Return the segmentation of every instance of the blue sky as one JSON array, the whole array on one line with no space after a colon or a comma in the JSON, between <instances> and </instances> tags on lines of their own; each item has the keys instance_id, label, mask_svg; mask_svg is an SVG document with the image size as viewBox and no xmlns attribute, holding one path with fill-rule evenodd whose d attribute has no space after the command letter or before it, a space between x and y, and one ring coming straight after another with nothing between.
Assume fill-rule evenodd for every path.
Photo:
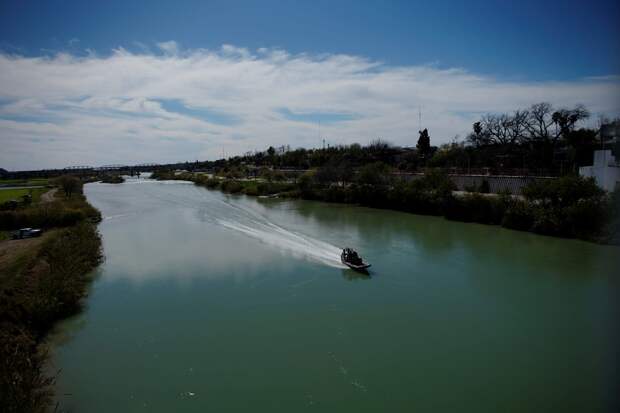
<instances>
[{"instance_id":1,"label":"blue sky","mask_svg":"<svg viewBox=\"0 0 620 413\"><path fill-rule=\"evenodd\" d=\"M185 48L216 48L224 44L232 44L252 49L263 47L278 47L293 53L339 53L365 56L394 65L435 64L441 67L462 67L475 72L510 78L545 80L559 80L620 73L620 1L491 1L473 0L460 2L439 0L421 1L304 1L173 1L48 1L2 1L0 8L0 37L4 50L14 50L29 54L67 49L107 51L118 46L132 47L133 42L152 44L173 39Z\"/></svg>"},{"instance_id":2,"label":"blue sky","mask_svg":"<svg viewBox=\"0 0 620 413\"><path fill-rule=\"evenodd\" d=\"M429 128L433 145L464 137L477 117L486 112L507 112L546 100L560 108L584 103L596 117L620 115L620 1L465 1L253 1L47 1L0 1L0 145L0 168L21 169L86 164L161 162L217 158L221 153L236 154L273 145L320 146L319 131L331 144L364 143L379 137L400 145L415 145L419 109L423 114L423 127Z\"/></svg>"}]
</instances>

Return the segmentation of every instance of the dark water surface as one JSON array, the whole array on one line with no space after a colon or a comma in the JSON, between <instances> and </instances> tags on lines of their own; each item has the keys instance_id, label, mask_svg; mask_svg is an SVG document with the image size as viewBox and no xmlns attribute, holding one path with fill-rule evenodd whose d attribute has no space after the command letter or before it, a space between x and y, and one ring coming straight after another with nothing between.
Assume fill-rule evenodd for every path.
<instances>
[{"instance_id":1,"label":"dark water surface","mask_svg":"<svg viewBox=\"0 0 620 413\"><path fill-rule=\"evenodd\" d=\"M316 202L271 200L227 195L182 182L129 181L121 185L87 184L86 196L106 217L99 227L103 237L106 260L100 268L83 313L61 325L55 338L54 369L61 369L56 390L61 408L73 412L199 412L214 411L292 412L308 410L353 412L368 411L607 411L617 402L618 333L619 249L511 231L492 226L451 222L438 218ZM373 264L371 278L362 277L339 264L339 246L351 245Z\"/></svg>"}]
</instances>

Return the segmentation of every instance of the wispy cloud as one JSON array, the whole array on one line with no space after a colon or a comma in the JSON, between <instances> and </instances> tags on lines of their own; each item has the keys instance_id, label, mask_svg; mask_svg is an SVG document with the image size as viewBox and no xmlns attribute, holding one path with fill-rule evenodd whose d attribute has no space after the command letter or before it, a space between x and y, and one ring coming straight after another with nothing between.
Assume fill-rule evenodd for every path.
<instances>
[{"instance_id":1,"label":"wispy cloud","mask_svg":"<svg viewBox=\"0 0 620 413\"><path fill-rule=\"evenodd\" d=\"M178 44L174 41L165 41L167 42L163 42L157 43L158 48L162 50L165 53L171 55L176 55L178 52L179 48Z\"/></svg>"},{"instance_id":2,"label":"wispy cloud","mask_svg":"<svg viewBox=\"0 0 620 413\"><path fill-rule=\"evenodd\" d=\"M442 69L430 66L392 67L360 56L293 54L277 49L261 49L254 51L227 45L218 50L182 50L175 41L157 43L158 52L151 52L145 45L139 53L118 47L110 55L58 53L52 56L28 57L0 53L0 167L11 169L58 167L74 164L97 164L189 160L215 158L225 149L227 154L239 153L272 145L317 146L319 142L316 122L322 120L321 132L330 143L365 143L377 137L402 145L414 145L417 138L418 110L422 110L422 127L428 127L434 144L450 141L455 134L465 135L480 113L510 111L542 100L566 107L582 102L594 113L616 115L620 113L620 79L616 76L583 79L569 82L507 82L457 69Z\"/></svg>"}]
</instances>

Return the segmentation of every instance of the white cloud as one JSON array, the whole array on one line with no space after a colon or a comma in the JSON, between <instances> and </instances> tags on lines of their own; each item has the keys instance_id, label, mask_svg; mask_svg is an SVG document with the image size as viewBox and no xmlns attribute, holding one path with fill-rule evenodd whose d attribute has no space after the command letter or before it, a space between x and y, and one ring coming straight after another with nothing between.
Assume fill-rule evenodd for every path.
<instances>
[{"instance_id":1,"label":"white cloud","mask_svg":"<svg viewBox=\"0 0 620 413\"><path fill-rule=\"evenodd\" d=\"M177 54L179 49L178 44L174 41L165 41L167 42L163 42L157 43L157 47L161 49L164 53L171 55L175 55Z\"/></svg>"},{"instance_id":2,"label":"white cloud","mask_svg":"<svg viewBox=\"0 0 620 413\"><path fill-rule=\"evenodd\" d=\"M558 106L586 105L593 113L616 115L620 112L620 79L616 76L559 82L511 82L474 74L462 69L443 69L427 66L391 67L359 56L291 54L279 49L261 49L256 52L226 44L219 50L181 50L175 41L156 44L164 55L144 51L137 53L118 47L108 57L92 54L82 57L64 53L48 57L28 57L0 54L0 168L19 169L119 163L161 162L218 158L224 148L227 154L236 154L273 145L288 144L292 147L320 145L316 123L290 120L285 114L343 114L342 121L321 124L321 132L330 143L366 143L378 136L400 145L414 145L417 139L418 107L423 109L423 127L428 127L433 144L448 142L456 134L464 136L481 113L511 111L541 101L548 101Z\"/></svg>"}]
</instances>

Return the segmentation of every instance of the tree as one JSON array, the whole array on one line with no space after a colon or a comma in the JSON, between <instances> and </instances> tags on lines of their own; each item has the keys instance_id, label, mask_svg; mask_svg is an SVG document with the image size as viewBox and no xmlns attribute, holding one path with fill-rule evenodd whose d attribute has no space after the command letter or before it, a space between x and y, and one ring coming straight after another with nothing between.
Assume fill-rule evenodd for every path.
<instances>
[{"instance_id":1,"label":"tree","mask_svg":"<svg viewBox=\"0 0 620 413\"><path fill-rule=\"evenodd\" d=\"M476 147L480 147L488 145L490 142L488 135L483 125L482 121L477 121L472 126L473 132L468 135L466 140Z\"/></svg>"},{"instance_id":2,"label":"tree","mask_svg":"<svg viewBox=\"0 0 620 413\"><path fill-rule=\"evenodd\" d=\"M481 123L482 122L475 122L473 125L473 130L475 135L481 135L483 130Z\"/></svg>"},{"instance_id":3,"label":"tree","mask_svg":"<svg viewBox=\"0 0 620 413\"><path fill-rule=\"evenodd\" d=\"M541 102L543 103L538 103L531 106L528 112L528 119L525 127L528 133L528 139L536 141L549 141L551 134L550 129L554 122L552 118L553 109L551 103Z\"/></svg>"},{"instance_id":4,"label":"tree","mask_svg":"<svg viewBox=\"0 0 620 413\"><path fill-rule=\"evenodd\" d=\"M421 155L425 155L429 154L431 149L430 142L430 138L427 128L423 129L425 130L419 131L419 138L416 146Z\"/></svg>"},{"instance_id":5,"label":"tree","mask_svg":"<svg viewBox=\"0 0 620 413\"><path fill-rule=\"evenodd\" d=\"M384 162L389 162L393 154L393 147L389 143L385 141L380 138L378 138L370 143L366 149L370 159L377 161Z\"/></svg>"},{"instance_id":6,"label":"tree","mask_svg":"<svg viewBox=\"0 0 620 413\"><path fill-rule=\"evenodd\" d=\"M67 197L71 197L73 193L78 192L81 188L82 184L79 178L73 176L67 175L59 177L57 181Z\"/></svg>"},{"instance_id":7,"label":"tree","mask_svg":"<svg viewBox=\"0 0 620 413\"><path fill-rule=\"evenodd\" d=\"M314 177L317 182L322 185L328 185L339 180L339 171L337 166L333 162L329 162L321 167L317 169Z\"/></svg>"},{"instance_id":8,"label":"tree","mask_svg":"<svg viewBox=\"0 0 620 413\"><path fill-rule=\"evenodd\" d=\"M298 186L300 189L302 193L307 194L311 193L313 189L314 185L314 176L312 172L306 172L300 176L298 180Z\"/></svg>"},{"instance_id":9,"label":"tree","mask_svg":"<svg viewBox=\"0 0 620 413\"><path fill-rule=\"evenodd\" d=\"M272 146L270 146L267 151L268 155L272 157L274 156L275 152L275 148Z\"/></svg>"},{"instance_id":10,"label":"tree","mask_svg":"<svg viewBox=\"0 0 620 413\"><path fill-rule=\"evenodd\" d=\"M556 139L560 136L566 139L570 133L574 130L576 124L582 120L587 119L590 115L587 109L583 105L579 105L572 109L560 109L552 114L552 119L558 128Z\"/></svg>"},{"instance_id":11,"label":"tree","mask_svg":"<svg viewBox=\"0 0 620 413\"><path fill-rule=\"evenodd\" d=\"M571 154L575 169L580 166L592 165L593 161L593 154L596 146L597 135L597 131L593 129L580 128L580 129L570 131L564 137L572 149Z\"/></svg>"},{"instance_id":12,"label":"tree","mask_svg":"<svg viewBox=\"0 0 620 413\"><path fill-rule=\"evenodd\" d=\"M526 130L527 119L529 115L527 111L518 111L513 114L488 114L483 116L481 121L474 123L473 128L474 132L467 139L476 146L495 145L512 145L523 140Z\"/></svg>"},{"instance_id":13,"label":"tree","mask_svg":"<svg viewBox=\"0 0 620 413\"><path fill-rule=\"evenodd\" d=\"M385 164L381 162L374 162L376 163L367 164L362 167L359 171L357 176L357 180L360 184L367 185L380 185L387 184L390 180L391 177L390 172L390 168Z\"/></svg>"}]
</instances>

